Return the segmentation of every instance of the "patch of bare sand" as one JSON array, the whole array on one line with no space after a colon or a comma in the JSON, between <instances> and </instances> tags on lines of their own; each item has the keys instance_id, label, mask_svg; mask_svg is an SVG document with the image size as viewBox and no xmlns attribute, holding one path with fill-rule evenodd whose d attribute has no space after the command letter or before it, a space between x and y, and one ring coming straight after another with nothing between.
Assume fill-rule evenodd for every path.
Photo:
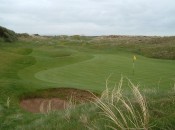
<instances>
[{"instance_id":1,"label":"patch of bare sand","mask_svg":"<svg viewBox=\"0 0 175 130\"><path fill-rule=\"evenodd\" d=\"M45 99L43 98L34 98L30 99L25 99L20 102L20 106L24 109L30 112L35 113L45 113L51 110L51 111L58 110L62 110L68 107L68 102L67 102L64 100L62 100L58 98Z\"/></svg>"},{"instance_id":2,"label":"patch of bare sand","mask_svg":"<svg viewBox=\"0 0 175 130\"><path fill-rule=\"evenodd\" d=\"M71 98L74 102L79 103L83 103L93 99L94 95L91 92L83 90L70 88L55 88L53 89L49 89L43 92L44 97L31 98L27 98L23 99L20 101L20 106L25 110L34 113L47 113L48 111L63 110L69 107L69 101ZM58 95L58 97L57 97L54 95ZM54 96L54 97L53 98L50 96Z\"/></svg>"}]
</instances>

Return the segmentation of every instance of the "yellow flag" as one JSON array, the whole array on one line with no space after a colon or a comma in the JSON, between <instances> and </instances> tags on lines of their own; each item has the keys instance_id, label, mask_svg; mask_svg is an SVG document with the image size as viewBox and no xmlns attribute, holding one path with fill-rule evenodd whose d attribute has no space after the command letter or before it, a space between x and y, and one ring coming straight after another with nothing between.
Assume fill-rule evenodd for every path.
<instances>
[{"instance_id":1,"label":"yellow flag","mask_svg":"<svg viewBox=\"0 0 175 130\"><path fill-rule=\"evenodd\" d=\"M134 62L136 60L136 56L134 54L133 58Z\"/></svg>"}]
</instances>

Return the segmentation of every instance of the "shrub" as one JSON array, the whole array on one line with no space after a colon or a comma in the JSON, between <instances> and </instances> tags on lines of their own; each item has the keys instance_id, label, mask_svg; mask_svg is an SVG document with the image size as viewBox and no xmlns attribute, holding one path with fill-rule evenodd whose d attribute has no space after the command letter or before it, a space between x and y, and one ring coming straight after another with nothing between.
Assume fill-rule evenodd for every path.
<instances>
[{"instance_id":1,"label":"shrub","mask_svg":"<svg viewBox=\"0 0 175 130\"><path fill-rule=\"evenodd\" d=\"M18 33L17 36L21 37L25 37L26 38L31 36L27 33Z\"/></svg>"}]
</instances>

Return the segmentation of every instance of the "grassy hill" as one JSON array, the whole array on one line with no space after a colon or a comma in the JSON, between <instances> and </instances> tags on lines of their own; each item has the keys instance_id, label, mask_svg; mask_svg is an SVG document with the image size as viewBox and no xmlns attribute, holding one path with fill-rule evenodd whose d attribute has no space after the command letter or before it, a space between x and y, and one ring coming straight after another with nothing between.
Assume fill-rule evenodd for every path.
<instances>
[{"instance_id":1,"label":"grassy hill","mask_svg":"<svg viewBox=\"0 0 175 130\"><path fill-rule=\"evenodd\" d=\"M128 85L127 77L135 84L139 84L139 88L141 92L145 97L148 103L148 108L150 116L150 126L157 130L162 129L175 129L174 125L175 121L175 105L174 98L175 90L174 86L175 82L175 37L156 37L134 36L88 36L57 36L53 37L39 36L19 36L18 41L13 44L7 44L1 40L0 45L0 123L0 129L18 129L59 129L63 130L74 129L110 129L107 125L116 126L103 118L99 113L101 110L93 104L89 103L85 104L79 104L74 108L67 110L52 112L45 114L40 113L36 114L31 113L25 110L20 107L20 100L25 97L47 97L48 88L75 88L92 91L100 94L106 87L106 79L110 76L108 84L109 89L112 89L120 80L122 74L124 78L122 89L125 96L132 99L130 87ZM135 65L135 72L133 75L133 58L134 54L137 58ZM49 97L53 97L51 93ZM134 104L135 100L131 100Z\"/></svg>"},{"instance_id":2,"label":"grassy hill","mask_svg":"<svg viewBox=\"0 0 175 130\"><path fill-rule=\"evenodd\" d=\"M12 42L17 40L17 34L13 31L1 26L0 27L0 41Z\"/></svg>"}]
</instances>

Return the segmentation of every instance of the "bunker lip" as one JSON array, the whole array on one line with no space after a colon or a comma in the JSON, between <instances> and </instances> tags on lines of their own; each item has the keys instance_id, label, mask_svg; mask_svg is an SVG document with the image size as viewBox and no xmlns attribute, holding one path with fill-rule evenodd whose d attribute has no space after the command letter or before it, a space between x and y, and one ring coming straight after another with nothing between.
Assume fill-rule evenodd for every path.
<instances>
[{"instance_id":1,"label":"bunker lip","mask_svg":"<svg viewBox=\"0 0 175 130\"><path fill-rule=\"evenodd\" d=\"M96 94L89 91L79 89L71 88L53 88L51 89L42 90L37 92L35 93L37 94L30 94L22 98L20 102L20 106L25 110L34 113L46 113L50 111L61 110L63 110L69 107L70 105L70 99L73 103L77 104L86 103L84 102L89 102L90 100L94 100L95 96L99 96Z\"/></svg>"}]
</instances>

